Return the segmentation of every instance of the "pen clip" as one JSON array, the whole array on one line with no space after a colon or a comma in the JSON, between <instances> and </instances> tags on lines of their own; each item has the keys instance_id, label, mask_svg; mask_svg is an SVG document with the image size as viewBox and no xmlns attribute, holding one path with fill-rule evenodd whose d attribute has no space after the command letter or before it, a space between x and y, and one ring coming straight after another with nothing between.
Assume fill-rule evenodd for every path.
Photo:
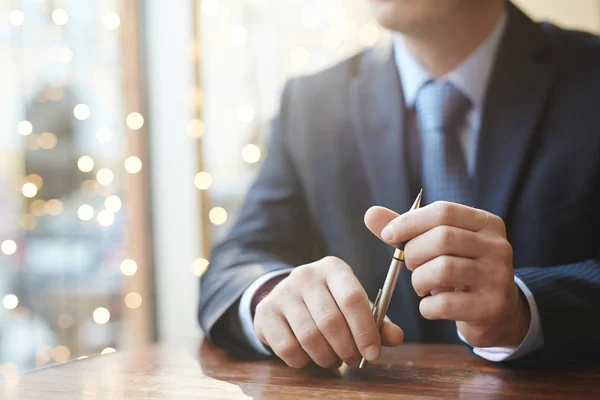
<instances>
[{"instance_id":1,"label":"pen clip","mask_svg":"<svg viewBox=\"0 0 600 400\"><path fill-rule=\"evenodd\" d=\"M376 320L379 310L379 302L382 294L382 290L380 288L373 304L372 311L373 316Z\"/></svg>"}]
</instances>

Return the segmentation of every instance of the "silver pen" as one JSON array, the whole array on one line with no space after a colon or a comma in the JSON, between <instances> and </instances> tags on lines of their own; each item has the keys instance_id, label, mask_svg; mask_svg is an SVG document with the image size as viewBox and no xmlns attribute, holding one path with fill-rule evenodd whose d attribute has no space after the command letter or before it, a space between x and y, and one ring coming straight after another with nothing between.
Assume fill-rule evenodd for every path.
<instances>
[{"instance_id":1,"label":"silver pen","mask_svg":"<svg viewBox=\"0 0 600 400\"><path fill-rule=\"evenodd\" d=\"M376 298L373 304L372 312L378 328L380 330L385 317L395 289L400 271L404 263L404 249L407 242L406 241L397 244L383 287L379 290ZM422 188L417 197L410 210L411 211L420 207L423 192ZM363 357L358 368L365 368L367 365L367 360Z\"/></svg>"}]
</instances>

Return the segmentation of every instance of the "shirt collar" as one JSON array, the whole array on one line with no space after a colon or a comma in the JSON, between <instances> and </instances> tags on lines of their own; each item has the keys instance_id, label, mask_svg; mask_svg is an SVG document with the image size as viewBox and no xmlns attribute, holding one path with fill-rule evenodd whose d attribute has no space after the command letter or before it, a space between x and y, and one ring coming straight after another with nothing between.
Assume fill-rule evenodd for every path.
<instances>
[{"instance_id":1,"label":"shirt collar","mask_svg":"<svg viewBox=\"0 0 600 400\"><path fill-rule=\"evenodd\" d=\"M495 60L498 49L507 24L506 11L501 17L487 39L459 65L447 75L438 79L449 81L469 97L475 108L481 108L484 102L487 85ZM435 79L407 49L400 34L393 34L394 57L399 71L406 107L414 106L418 92L427 81Z\"/></svg>"}]
</instances>

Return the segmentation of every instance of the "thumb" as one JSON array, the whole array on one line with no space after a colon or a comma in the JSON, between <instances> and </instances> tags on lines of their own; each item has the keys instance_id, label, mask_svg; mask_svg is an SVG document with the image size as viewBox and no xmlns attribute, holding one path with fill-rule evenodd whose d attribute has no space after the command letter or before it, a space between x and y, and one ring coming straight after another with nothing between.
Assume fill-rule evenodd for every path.
<instances>
[{"instance_id":1,"label":"thumb","mask_svg":"<svg viewBox=\"0 0 600 400\"><path fill-rule=\"evenodd\" d=\"M364 222L368 229L381 240L385 242L381 237L381 233L384 227L394 219L400 215L393 211L383 207L377 206L373 206L366 212L364 218Z\"/></svg>"},{"instance_id":2,"label":"thumb","mask_svg":"<svg viewBox=\"0 0 600 400\"><path fill-rule=\"evenodd\" d=\"M402 329L397 325L391 322L386 315L380 330L382 346L391 347L399 346L403 342L404 338L404 333Z\"/></svg>"}]
</instances>

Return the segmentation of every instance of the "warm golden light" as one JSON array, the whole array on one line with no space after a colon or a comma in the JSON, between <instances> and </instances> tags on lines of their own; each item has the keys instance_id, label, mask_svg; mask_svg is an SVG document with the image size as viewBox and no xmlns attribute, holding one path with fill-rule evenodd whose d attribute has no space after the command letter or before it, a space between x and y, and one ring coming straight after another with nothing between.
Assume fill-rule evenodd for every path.
<instances>
[{"instance_id":1,"label":"warm golden light","mask_svg":"<svg viewBox=\"0 0 600 400\"><path fill-rule=\"evenodd\" d=\"M203 103L203 94L202 90L198 87L192 87L190 90L190 100L193 106L196 107L202 107Z\"/></svg>"},{"instance_id":2,"label":"warm golden light","mask_svg":"<svg viewBox=\"0 0 600 400\"><path fill-rule=\"evenodd\" d=\"M132 276L137 272L138 266L136 262L134 260L130 259L125 259L127 260L123 260L120 266L121 271L123 275L128 276Z\"/></svg>"},{"instance_id":3,"label":"warm golden light","mask_svg":"<svg viewBox=\"0 0 600 400\"><path fill-rule=\"evenodd\" d=\"M192 264L191 269L194 275L201 277L207 269L209 264L209 261L203 258L197 258Z\"/></svg>"},{"instance_id":4,"label":"warm golden light","mask_svg":"<svg viewBox=\"0 0 600 400\"><path fill-rule=\"evenodd\" d=\"M50 361L50 357L51 349L49 346L42 346L36 353L35 359L36 363L36 365L40 366L45 364L49 362Z\"/></svg>"},{"instance_id":5,"label":"warm golden light","mask_svg":"<svg viewBox=\"0 0 600 400\"><path fill-rule=\"evenodd\" d=\"M248 104L242 104L244 105L240 105L237 109L237 114L238 120L244 123L248 123L253 121L255 117L255 112L256 114L254 107Z\"/></svg>"},{"instance_id":6,"label":"warm golden light","mask_svg":"<svg viewBox=\"0 0 600 400\"><path fill-rule=\"evenodd\" d=\"M111 212L107 210L102 210L104 211L99 212L97 218L99 224L104 227L108 227L114 224L114 214Z\"/></svg>"},{"instance_id":7,"label":"warm golden light","mask_svg":"<svg viewBox=\"0 0 600 400\"><path fill-rule=\"evenodd\" d=\"M19 300L17 296L13 294L9 294L4 296L3 301L3 305L5 309L11 310L15 309L18 305L19 304Z\"/></svg>"},{"instance_id":8,"label":"warm golden light","mask_svg":"<svg viewBox=\"0 0 600 400\"><path fill-rule=\"evenodd\" d=\"M34 183L28 182L22 186L22 195L28 198L32 198L36 196L38 191L38 189Z\"/></svg>"},{"instance_id":9,"label":"warm golden light","mask_svg":"<svg viewBox=\"0 0 600 400\"><path fill-rule=\"evenodd\" d=\"M30 182L33 183L39 190L43 185L43 179L40 175L36 174L30 174L25 178L26 182Z\"/></svg>"},{"instance_id":10,"label":"warm golden light","mask_svg":"<svg viewBox=\"0 0 600 400\"><path fill-rule=\"evenodd\" d=\"M8 16L9 21L12 25L17 26L23 25L24 21L25 21L25 17L22 11L18 10L14 10L9 13L9 18Z\"/></svg>"},{"instance_id":11,"label":"warm golden light","mask_svg":"<svg viewBox=\"0 0 600 400\"><path fill-rule=\"evenodd\" d=\"M38 139L39 146L43 149L47 150L52 149L57 146L57 138L54 134L49 132L44 132L46 133L41 134Z\"/></svg>"},{"instance_id":12,"label":"warm golden light","mask_svg":"<svg viewBox=\"0 0 600 400\"><path fill-rule=\"evenodd\" d=\"M142 168L142 162L139 157L134 156L130 156L125 160L124 165L126 171L131 174L135 174L140 172Z\"/></svg>"},{"instance_id":13,"label":"warm golden light","mask_svg":"<svg viewBox=\"0 0 600 400\"><path fill-rule=\"evenodd\" d=\"M25 146L28 150L35 150L39 149L39 145L38 143L37 136L35 135L30 135L26 137Z\"/></svg>"},{"instance_id":14,"label":"warm golden light","mask_svg":"<svg viewBox=\"0 0 600 400\"><path fill-rule=\"evenodd\" d=\"M104 202L105 208L113 213L115 213L119 211L122 207L122 202L120 198L115 195L111 195L106 198Z\"/></svg>"},{"instance_id":15,"label":"warm golden light","mask_svg":"<svg viewBox=\"0 0 600 400\"><path fill-rule=\"evenodd\" d=\"M48 99L49 100L56 101L61 100L64 96L64 88L58 85L52 85L46 89L45 94Z\"/></svg>"},{"instance_id":16,"label":"warm golden light","mask_svg":"<svg viewBox=\"0 0 600 400\"><path fill-rule=\"evenodd\" d=\"M204 122L200 120L197 119L193 119L188 123L187 128L187 135L192 138L199 138L203 136L204 132Z\"/></svg>"},{"instance_id":17,"label":"warm golden light","mask_svg":"<svg viewBox=\"0 0 600 400\"><path fill-rule=\"evenodd\" d=\"M88 221L92 219L96 213L91 205L84 204L78 208L78 212L77 213L79 218L84 221Z\"/></svg>"},{"instance_id":18,"label":"warm golden light","mask_svg":"<svg viewBox=\"0 0 600 400\"><path fill-rule=\"evenodd\" d=\"M74 107L74 111L73 112L76 119L81 120L85 120L89 118L91 112L89 107L87 105L83 104L79 104Z\"/></svg>"},{"instance_id":19,"label":"warm golden light","mask_svg":"<svg viewBox=\"0 0 600 400\"><path fill-rule=\"evenodd\" d=\"M130 130L138 130L142 128L144 123L144 119L142 115L140 113L136 112L132 112L127 116L126 120L126 124Z\"/></svg>"},{"instance_id":20,"label":"warm golden light","mask_svg":"<svg viewBox=\"0 0 600 400\"><path fill-rule=\"evenodd\" d=\"M107 347L101 351L101 355L105 355L113 353L117 352L116 351L115 349L111 347Z\"/></svg>"},{"instance_id":21,"label":"warm golden light","mask_svg":"<svg viewBox=\"0 0 600 400\"><path fill-rule=\"evenodd\" d=\"M63 9L58 9L54 10L52 14L52 19L55 24L60 26L64 25L68 22L69 18L67 11Z\"/></svg>"},{"instance_id":22,"label":"warm golden light","mask_svg":"<svg viewBox=\"0 0 600 400\"><path fill-rule=\"evenodd\" d=\"M8 240L4 240L0 246L0 250L6 255L10 255L14 254L17 250L17 245L15 241L10 239Z\"/></svg>"},{"instance_id":23,"label":"warm golden light","mask_svg":"<svg viewBox=\"0 0 600 400\"><path fill-rule=\"evenodd\" d=\"M259 161L261 157L261 151L259 147L257 145L253 144L248 144L246 145L245 145L242 151L242 157L244 161L250 164L253 164Z\"/></svg>"},{"instance_id":24,"label":"warm golden light","mask_svg":"<svg viewBox=\"0 0 600 400\"><path fill-rule=\"evenodd\" d=\"M89 156L84 156L80 157L77 163L78 168L83 172L87 173L92 171L94 167L94 160Z\"/></svg>"},{"instance_id":25,"label":"warm golden light","mask_svg":"<svg viewBox=\"0 0 600 400\"><path fill-rule=\"evenodd\" d=\"M225 209L221 207L215 207L210 210L209 214L209 218L211 222L215 225L221 225L225 223L227 219L227 213Z\"/></svg>"},{"instance_id":26,"label":"warm golden light","mask_svg":"<svg viewBox=\"0 0 600 400\"><path fill-rule=\"evenodd\" d=\"M127 294L125 298L125 302L128 308L132 309L136 309L140 307L142 303L142 298L140 294L136 292L131 292Z\"/></svg>"},{"instance_id":27,"label":"warm golden light","mask_svg":"<svg viewBox=\"0 0 600 400\"><path fill-rule=\"evenodd\" d=\"M55 216L59 215L63 212L64 208L62 201L61 201L57 199L52 199L45 203L45 212L51 216Z\"/></svg>"},{"instance_id":28,"label":"warm golden light","mask_svg":"<svg viewBox=\"0 0 600 400\"><path fill-rule=\"evenodd\" d=\"M17 128L17 132L22 135L25 136L29 135L33 132L33 128L32 123L26 120L23 120L18 123Z\"/></svg>"},{"instance_id":29,"label":"warm golden light","mask_svg":"<svg viewBox=\"0 0 600 400\"><path fill-rule=\"evenodd\" d=\"M38 199L39 200L32 201L30 205L30 211L34 216L39 217L44 216L46 212L46 203L44 200Z\"/></svg>"},{"instance_id":30,"label":"warm golden light","mask_svg":"<svg viewBox=\"0 0 600 400\"><path fill-rule=\"evenodd\" d=\"M97 140L101 143L109 143L112 139L113 133L111 129L107 127L101 127L96 130L96 136Z\"/></svg>"},{"instance_id":31,"label":"warm golden light","mask_svg":"<svg viewBox=\"0 0 600 400\"><path fill-rule=\"evenodd\" d=\"M58 326L62 328L62 329L66 329L70 328L73 324L74 320L73 316L67 313L63 313L58 317L57 322Z\"/></svg>"},{"instance_id":32,"label":"warm golden light","mask_svg":"<svg viewBox=\"0 0 600 400\"><path fill-rule=\"evenodd\" d=\"M68 347L64 346L60 345L62 346L57 346L52 349L51 354L52 358L57 362L62 363L69 361L70 357L70 350Z\"/></svg>"},{"instance_id":33,"label":"warm golden light","mask_svg":"<svg viewBox=\"0 0 600 400\"><path fill-rule=\"evenodd\" d=\"M108 12L104 15L103 20L103 24L106 29L110 30L114 30L118 29L121 23L120 17L117 13L113 12Z\"/></svg>"},{"instance_id":34,"label":"warm golden light","mask_svg":"<svg viewBox=\"0 0 600 400\"><path fill-rule=\"evenodd\" d=\"M20 225L22 229L27 230L32 230L36 227L37 223L37 220L34 215L28 214L26 214L22 216L21 217Z\"/></svg>"},{"instance_id":35,"label":"warm golden light","mask_svg":"<svg viewBox=\"0 0 600 400\"><path fill-rule=\"evenodd\" d=\"M212 184L212 178L210 174L206 172L200 172L196 174L194 181L196 187L201 190L206 190L210 188Z\"/></svg>"},{"instance_id":36,"label":"warm golden light","mask_svg":"<svg viewBox=\"0 0 600 400\"><path fill-rule=\"evenodd\" d=\"M114 175L112 171L110 169L106 168L102 168L97 172L96 177L97 181L102 185L108 185L112 183L114 179Z\"/></svg>"},{"instance_id":37,"label":"warm golden light","mask_svg":"<svg viewBox=\"0 0 600 400\"><path fill-rule=\"evenodd\" d=\"M106 324L110 319L110 314L109 310L103 307L98 307L100 308L96 308L93 312L93 317L94 321L98 324Z\"/></svg>"}]
</instances>

